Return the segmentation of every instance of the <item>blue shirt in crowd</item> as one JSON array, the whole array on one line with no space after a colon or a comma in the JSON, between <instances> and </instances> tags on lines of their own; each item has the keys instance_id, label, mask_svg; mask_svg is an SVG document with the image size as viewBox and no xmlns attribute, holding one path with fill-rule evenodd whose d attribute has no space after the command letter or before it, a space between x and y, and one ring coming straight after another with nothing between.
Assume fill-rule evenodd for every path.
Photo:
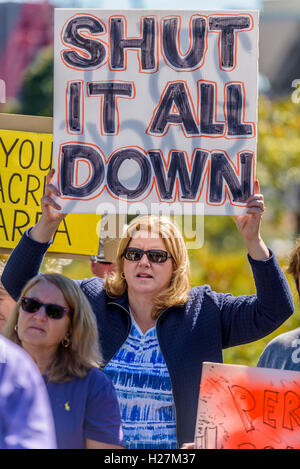
<instances>
[{"instance_id":1,"label":"blue shirt in crowd","mask_svg":"<svg viewBox=\"0 0 300 469\"><path fill-rule=\"evenodd\" d=\"M123 438L120 411L114 388L110 379L104 373L93 367L84 378L74 378L70 381L59 383L49 382L45 379L51 403L56 430L58 449L81 449L85 448L85 439L89 439L113 445L123 445Z\"/></svg>"}]
</instances>

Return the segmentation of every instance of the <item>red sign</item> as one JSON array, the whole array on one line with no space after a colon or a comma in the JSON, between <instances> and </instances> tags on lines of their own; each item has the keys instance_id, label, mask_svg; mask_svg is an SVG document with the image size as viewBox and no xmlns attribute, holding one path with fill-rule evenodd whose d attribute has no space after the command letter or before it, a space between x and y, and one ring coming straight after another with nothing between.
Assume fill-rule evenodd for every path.
<instances>
[{"instance_id":1,"label":"red sign","mask_svg":"<svg viewBox=\"0 0 300 469\"><path fill-rule=\"evenodd\" d=\"M213 363L204 363L199 398L195 438L195 446L199 449L300 449L300 373L295 371L279 370Z\"/></svg>"}]
</instances>

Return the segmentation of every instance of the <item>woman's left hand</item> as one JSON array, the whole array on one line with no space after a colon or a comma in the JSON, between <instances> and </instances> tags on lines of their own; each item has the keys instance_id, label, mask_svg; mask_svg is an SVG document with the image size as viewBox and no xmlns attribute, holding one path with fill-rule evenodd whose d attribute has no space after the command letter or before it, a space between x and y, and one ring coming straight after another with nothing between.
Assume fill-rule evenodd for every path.
<instances>
[{"instance_id":1,"label":"woman's left hand","mask_svg":"<svg viewBox=\"0 0 300 469\"><path fill-rule=\"evenodd\" d=\"M251 195L247 201L246 209L248 214L244 215L239 215L234 217L235 219L236 225L239 231L245 240L254 240L259 238L259 234L260 226L262 215L264 211L264 196L260 192L259 182L256 180L254 184L253 191L253 195Z\"/></svg>"},{"instance_id":2,"label":"woman's left hand","mask_svg":"<svg viewBox=\"0 0 300 469\"><path fill-rule=\"evenodd\" d=\"M264 206L264 196L260 192L259 182L256 179L253 189L253 195L251 195L247 201L246 209L248 214L244 215L239 215L234 217L237 228L244 240L250 255L255 259L265 259L269 257L269 252L261 238L260 233L260 224L265 207Z\"/></svg>"}]
</instances>

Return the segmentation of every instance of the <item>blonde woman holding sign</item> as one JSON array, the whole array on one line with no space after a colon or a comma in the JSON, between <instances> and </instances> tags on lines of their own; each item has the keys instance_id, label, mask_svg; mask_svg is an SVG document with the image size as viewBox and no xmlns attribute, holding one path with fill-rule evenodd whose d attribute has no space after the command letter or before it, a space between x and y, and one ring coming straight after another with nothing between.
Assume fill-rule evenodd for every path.
<instances>
[{"instance_id":1,"label":"blonde woman holding sign","mask_svg":"<svg viewBox=\"0 0 300 469\"><path fill-rule=\"evenodd\" d=\"M120 404L126 448L179 448L184 443L193 441L194 436L202 361L222 362L222 349L256 340L270 333L293 313L293 301L287 281L273 254L266 246L260 236L260 223L265 204L256 182L253 194L247 202L247 215L235 217L237 227L245 242L257 289L256 295L236 297L226 294L214 292L208 285L190 288L188 255L181 233L168 218L149 216L133 219L120 242L117 254L115 273L106 279L95 278L83 280L79 284L89 301L96 315L104 361L104 370L113 380ZM8 291L17 299L25 282L37 273L52 237L64 215L53 211L61 207L51 197L61 195L52 184L53 170L49 175L45 194L42 200L42 216L38 224L25 234L11 256L2 279Z\"/></svg>"}]
</instances>

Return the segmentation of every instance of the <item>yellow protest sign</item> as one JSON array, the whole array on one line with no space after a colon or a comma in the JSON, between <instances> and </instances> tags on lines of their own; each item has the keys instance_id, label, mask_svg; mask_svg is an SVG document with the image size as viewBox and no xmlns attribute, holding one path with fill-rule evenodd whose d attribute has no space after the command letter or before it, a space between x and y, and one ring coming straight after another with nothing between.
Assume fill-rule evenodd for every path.
<instances>
[{"instance_id":1,"label":"yellow protest sign","mask_svg":"<svg viewBox=\"0 0 300 469\"><path fill-rule=\"evenodd\" d=\"M43 194L47 174L52 165L52 155L53 137L51 133L44 133L2 129L0 133L0 248L12 249L16 246L25 230L36 223L41 215L40 200ZM68 214L61 224L55 236L54 241L49 251L58 253L88 255L98 255L99 237L96 230L102 216L94 214Z\"/></svg>"}]
</instances>

